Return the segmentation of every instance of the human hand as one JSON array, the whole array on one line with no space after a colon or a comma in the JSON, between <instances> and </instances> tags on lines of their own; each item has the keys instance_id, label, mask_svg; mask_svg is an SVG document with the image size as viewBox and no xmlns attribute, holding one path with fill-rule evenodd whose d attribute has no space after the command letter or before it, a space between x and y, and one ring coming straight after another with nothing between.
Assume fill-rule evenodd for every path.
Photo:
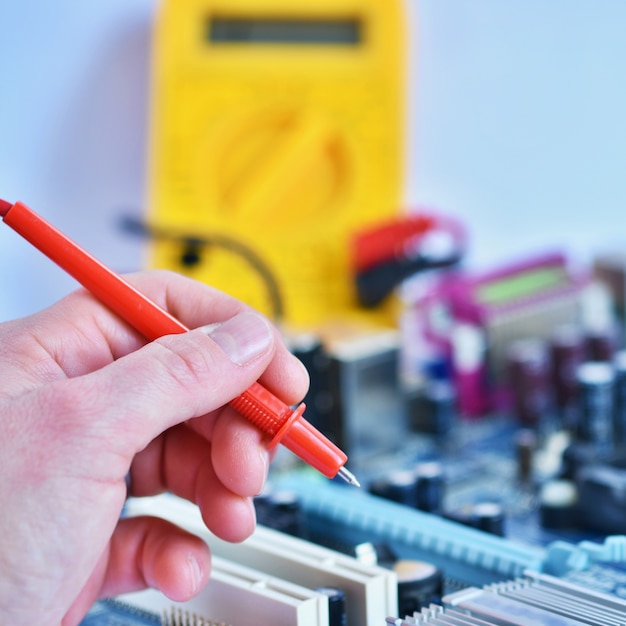
<instances>
[{"instance_id":1,"label":"human hand","mask_svg":"<svg viewBox=\"0 0 626 626\"><path fill-rule=\"evenodd\" d=\"M302 399L309 383L305 369L285 348L277 332L265 319L236 300L199 283L169 273L151 272L128 277L131 283L195 331L166 337L148 343L86 292L80 289L40 314L0 325L0 546L0 624L78 624L95 599L153 586L175 600L189 599L209 578L210 554L204 542L161 520L150 518L118 519L127 494L125 478L130 471L133 496L170 491L199 505L208 528L226 540L241 541L253 531L255 519L251 497L261 492L270 460L260 432L226 404L258 379L289 405Z\"/></svg>"}]
</instances>

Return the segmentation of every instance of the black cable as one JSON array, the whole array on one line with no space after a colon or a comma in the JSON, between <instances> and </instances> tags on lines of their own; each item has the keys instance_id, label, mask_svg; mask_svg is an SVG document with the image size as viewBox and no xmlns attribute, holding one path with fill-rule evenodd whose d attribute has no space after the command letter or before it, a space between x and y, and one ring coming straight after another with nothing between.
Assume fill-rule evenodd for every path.
<instances>
[{"instance_id":1,"label":"black cable","mask_svg":"<svg viewBox=\"0 0 626 626\"><path fill-rule=\"evenodd\" d=\"M173 231L149 225L137 218L129 216L122 216L120 224L123 230L131 234L152 239L180 243L184 245L181 261L186 267L193 267L201 262L204 248L216 247L227 250L236 254L245 260L259 275L266 286L274 321L279 323L284 317L284 305L278 282L272 271L261 257L252 249L234 238L219 234L203 235L177 233Z\"/></svg>"}]
</instances>

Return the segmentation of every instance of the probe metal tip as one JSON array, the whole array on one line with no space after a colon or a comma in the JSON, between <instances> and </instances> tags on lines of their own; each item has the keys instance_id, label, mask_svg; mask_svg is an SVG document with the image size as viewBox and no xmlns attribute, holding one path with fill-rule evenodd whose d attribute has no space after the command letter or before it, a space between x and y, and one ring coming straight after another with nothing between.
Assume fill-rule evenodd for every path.
<instances>
[{"instance_id":1,"label":"probe metal tip","mask_svg":"<svg viewBox=\"0 0 626 626\"><path fill-rule=\"evenodd\" d=\"M359 482L353 474L348 470L342 466L339 470L337 475L339 476L348 483L354 486L359 487L361 486Z\"/></svg>"}]
</instances>

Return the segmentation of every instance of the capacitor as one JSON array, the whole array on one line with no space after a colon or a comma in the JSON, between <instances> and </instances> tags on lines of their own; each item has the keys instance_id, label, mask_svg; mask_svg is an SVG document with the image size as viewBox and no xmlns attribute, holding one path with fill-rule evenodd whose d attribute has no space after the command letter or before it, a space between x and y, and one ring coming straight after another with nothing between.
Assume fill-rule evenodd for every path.
<instances>
[{"instance_id":1,"label":"capacitor","mask_svg":"<svg viewBox=\"0 0 626 626\"><path fill-rule=\"evenodd\" d=\"M457 419L457 398L454 385L448 380L428 380L412 400L409 408L412 428L417 431L435 435L439 437L446 437L452 430Z\"/></svg>"},{"instance_id":2,"label":"capacitor","mask_svg":"<svg viewBox=\"0 0 626 626\"><path fill-rule=\"evenodd\" d=\"M303 514L300 500L296 493L285 490L275 492L271 492L257 496L254 500L256 515L258 523L279 531L295 536L300 537L304 537L304 527Z\"/></svg>"},{"instance_id":3,"label":"capacitor","mask_svg":"<svg viewBox=\"0 0 626 626\"><path fill-rule=\"evenodd\" d=\"M330 359L319 336L312 332L290 332L283 329L283 336L289 349L303 364L309 374L309 387L306 395L303 400L307 408L307 420L325 434L331 431L329 421L333 401L329 387L329 379Z\"/></svg>"},{"instance_id":4,"label":"capacitor","mask_svg":"<svg viewBox=\"0 0 626 626\"><path fill-rule=\"evenodd\" d=\"M626 500L623 496L626 492L626 470L621 467L598 464L588 466L582 469L577 476L577 483L579 503L578 508L578 518L582 527L607 534L620 534L624 532L624 521L626 517Z\"/></svg>"},{"instance_id":5,"label":"capacitor","mask_svg":"<svg viewBox=\"0 0 626 626\"><path fill-rule=\"evenodd\" d=\"M369 487L369 491L374 495L414 508L417 508L416 479L415 471L407 470L394 470L383 477L372 482Z\"/></svg>"},{"instance_id":6,"label":"capacitor","mask_svg":"<svg viewBox=\"0 0 626 626\"><path fill-rule=\"evenodd\" d=\"M463 525L481 530L488 533L504 537L505 531L506 513L504 508L499 502L486 500L472 503L467 503L458 508L454 509L446 510L443 515L447 519Z\"/></svg>"},{"instance_id":7,"label":"capacitor","mask_svg":"<svg viewBox=\"0 0 626 626\"><path fill-rule=\"evenodd\" d=\"M581 330L578 326L569 324L560 326L554 331L550 339L550 356L551 384L554 404L560 418L561 426L570 430L574 427L576 419L577 377L577 371L584 358L584 342Z\"/></svg>"},{"instance_id":8,"label":"capacitor","mask_svg":"<svg viewBox=\"0 0 626 626\"><path fill-rule=\"evenodd\" d=\"M561 479L554 479L546 483L540 491L539 498L539 513L540 523L543 528L554 530L572 528L576 526L576 509L578 498L577 487L573 481Z\"/></svg>"},{"instance_id":9,"label":"capacitor","mask_svg":"<svg viewBox=\"0 0 626 626\"><path fill-rule=\"evenodd\" d=\"M607 362L611 361L616 347L616 339L613 327L605 327L587 330L585 337L586 354L587 360L594 361Z\"/></svg>"},{"instance_id":10,"label":"capacitor","mask_svg":"<svg viewBox=\"0 0 626 626\"><path fill-rule=\"evenodd\" d=\"M581 469L598 461L598 451L595 445L585 442L576 441L571 443L563 450L560 477L564 479L573 480Z\"/></svg>"},{"instance_id":11,"label":"capacitor","mask_svg":"<svg viewBox=\"0 0 626 626\"><path fill-rule=\"evenodd\" d=\"M512 408L514 414L521 424L531 427L537 426L546 415L549 407L549 364L545 344L537 339L521 339L511 343L507 351L507 366L508 378L512 396Z\"/></svg>"},{"instance_id":12,"label":"capacitor","mask_svg":"<svg viewBox=\"0 0 626 626\"><path fill-rule=\"evenodd\" d=\"M501 536L505 536L505 524L506 516L504 508L500 503L487 501L477 503L472 507L471 514L471 525L475 528L494 535Z\"/></svg>"},{"instance_id":13,"label":"capacitor","mask_svg":"<svg viewBox=\"0 0 626 626\"><path fill-rule=\"evenodd\" d=\"M517 470L518 478L521 483L529 483L532 478L534 454L537 448L538 442L537 434L532 429L521 429L515 433L515 445L517 461Z\"/></svg>"},{"instance_id":14,"label":"capacitor","mask_svg":"<svg viewBox=\"0 0 626 626\"><path fill-rule=\"evenodd\" d=\"M577 431L578 436L581 441L591 442L598 445L605 445L611 442L613 425L614 391L614 383L615 375L611 364L604 362L587 362L580 365L577 372L578 387L579 419Z\"/></svg>"},{"instance_id":15,"label":"capacitor","mask_svg":"<svg viewBox=\"0 0 626 626\"><path fill-rule=\"evenodd\" d=\"M346 601L345 592L339 588L329 587L321 587L314 590L328 597L329 619L328 626L346 626L347 622L346 607Z\"/></svg>"},{"instance_id":16,"label":"capacitor","mask_svg":"<svg viewBox=\"0 0 626 626\"><path fill-rule=\"evenodd\" d=\"M614 382L614 439L617 445L622 446L626 445L626 350L620 350L615 353L613 360L613 366L615 379Z\"/></svg>"},{"instance_id":17,"label":"capacitor","mask_svg":"<svg viewBox=\"0 0 626 626\"><path fill-rule=\"evenodd\" d=\"M617 327L615 322L614 303L611 291L607 285L597 280L591 280L582 291L580 314L581 324L585 331L585 340L586 360L591 361L610 362L617 347L618 339Z\"/></svg>"},{"instance_id":18,"label":"capacitor","mask_svg":"<svg viewBox=\"0 0 626 626\"><path fill-rule=\"evenodd\" d=\"M415 467L414 473L415 477L416 508L422 511L433 513L438 513L442 509L445 492L445 476L442 464L435 461L418 463Z\"/></svg>"},{"instance_id":19,"label":"capacitor","mask_svg":"<svg viewBox=\"0 0 626 626\"><path fill-rule=\"evenodd\" d=\"M419 612L422 607L427 607L432 603L439 603L443 592L443 575L441 570L431 563L415 560L399 560L394 564L392 569L396 573L398 582L398 614L402 616L412 616L414 612Z\"/></svg>"}]
</instances>

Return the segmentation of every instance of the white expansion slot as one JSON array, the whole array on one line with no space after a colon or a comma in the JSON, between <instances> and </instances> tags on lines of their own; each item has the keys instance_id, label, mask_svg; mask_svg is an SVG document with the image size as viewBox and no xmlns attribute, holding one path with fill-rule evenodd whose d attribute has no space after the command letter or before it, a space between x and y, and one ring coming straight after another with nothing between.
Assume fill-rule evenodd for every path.
<instances>
[{"instance_id":1,"label":"white expansion slot","mask_svg":"<svg viewBox=\"0 0 626 626\"><path fill-rule=\"evenodd\" d=\"M169 495L129 500L127 507L127 515L157 515L174 523L203 538L211 548L213 554L311 589L322 587L336 587L342 589L346 596L346 607L348 623L364 626L378 626L385 623L385 618L397 612L397 579L394 573L382 567L365 564L350 556L259 525L251 536L241 543L234 544L221 540L207 530L197 508L192 504Z\"/></svg>"},{"instance_id":2,"label":"white expansion slot","mask_svg":"<svg viewBox=\"0 0 626 626\"><path fill-rule=\"evenodd\" d=\"M120 596L119 600L136 607L157 613L169 612L172 607L201 617L214 623L237 626L258 626L269 624L276 626L329 626L328 598L301 586L276 578L250 568L213 556L210 580L198 596L187 602L175 604L158 591L148 590Z\"/></svg>"}]
</instances>

